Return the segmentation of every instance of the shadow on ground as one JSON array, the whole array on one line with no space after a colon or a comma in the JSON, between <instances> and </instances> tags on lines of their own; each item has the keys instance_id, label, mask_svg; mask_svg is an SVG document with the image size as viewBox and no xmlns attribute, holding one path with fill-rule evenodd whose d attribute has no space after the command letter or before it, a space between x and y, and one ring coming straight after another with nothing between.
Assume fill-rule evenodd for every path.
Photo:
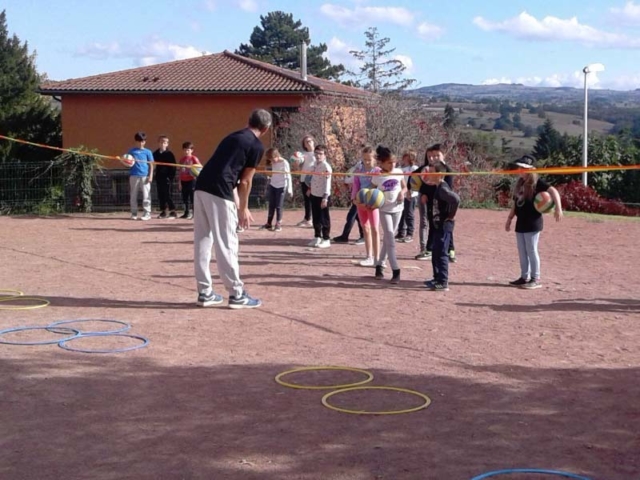
<instances>
[{"instance_id":1,"label":"shadow on ground","mask_svg":"<svg viewBox=\"0 0 640 480\"><path fill-rule=\"evenodd\" d=\"M158 364L136 354L101 357L59 351L56 347L45 347L28 359L0 360L1 394L0 478L7 480L56 479L114 479L373 480L465 480L489 470L519 467L559 469L578 473L596 480L636 479L640 477L639 369L539 369L505 365L462 367L499 378L489 383L435 375L413 376L375 370L374 384L400 386L428 393L434 401L427 410L405 415L370 417L344 414L328 410L320 404L322 392L287 389L274 383L274 375L292 367L283 365L172 366ZM398 396L383 401L371 394L333 397L337 404L351 407L390 408L392 403L403 409L416 404L413 398Z\"/></svg>"}]
</instances>

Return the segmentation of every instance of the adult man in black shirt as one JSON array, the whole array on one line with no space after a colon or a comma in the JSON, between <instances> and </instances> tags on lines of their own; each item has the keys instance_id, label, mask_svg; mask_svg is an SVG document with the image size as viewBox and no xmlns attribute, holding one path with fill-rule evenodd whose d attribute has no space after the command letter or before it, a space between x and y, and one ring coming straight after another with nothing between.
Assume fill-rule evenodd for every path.
<instances>
[{"instance_id":1,"label":"adult man in black shirt","mask_svg":"<svg viewBox=\"0 0 640 480\"><path fill-rule=\"evenodd\" d=\"M172 188L176 173L176 167L172 167L168 165L157 165L155 169L155 178L160 210L161 214L157 217L161 219L166 218L174 219L177 217L175 209L175 205L172 198ZM174 154L168 149L169 139L166 135L161 135L158 139L158 148L153 153L154 163L158 162L170 164L176 164L176 160ZM167 214L167 207L169 211Z\"/></svg>"},{"instance_id":2,"label":"adult man in black shirt","mask_svg":"<svg viewBox=\"0 0 640 480\"><path fill-rule=\"evenodd\" d=\"M252 111L247 127L231 134L223 139L197 178L194 202L194 262L198 291L197 305L204 307L220 304L224 299L213 292L210 269L211 251L214 246L216 253L216 261L220 278L229 293L229 307L234 309L243 308L256 308L262 304L260 300L249 296L239 275L237 227L248 228L253 219L248 208L248 202L254 174L264 152L264 147L259 138L270 128L272 120L270 113L265 110L260 109ZM238 186L239 206L234 202L234 189Z\"/></svg>"}]
</instances>

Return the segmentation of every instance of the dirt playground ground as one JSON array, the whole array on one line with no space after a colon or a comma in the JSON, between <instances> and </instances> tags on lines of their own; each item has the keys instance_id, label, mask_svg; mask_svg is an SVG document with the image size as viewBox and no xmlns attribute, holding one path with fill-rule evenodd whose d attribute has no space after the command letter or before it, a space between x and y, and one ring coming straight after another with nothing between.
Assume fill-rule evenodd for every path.
<instances>
[{"instance_id":1,"label":"dirt playground ground","mask_svg":"<svg viewBox=\"0 0 640 480\"><path fill-rule=\"evenodd\" d=\"M149 337L148 347L120 354L89 354L66 351L56 346L0 346L0 480L82 479L349 480L467 480L494 469L527 468L562 470L596 480L639 480L640 472L640 221L569 216L558 225L548 216L541 240L543 289L525 292L505 285L519 274L515 235L504 231L506 212L467 210L460 211L455 234L459 262L451 267L450 292L428 292L421 283L430 277L431 263L414 261L418 243L398 244L403 281L397 286L373 280L373 269L355 266L352 261L363 256L364 247L346 244L312 252L307 246L313 231L292 226L301 219L300 212L286 211L283 231L276 233L253 229L241 234L241 272L249 292L265 301L261 310L196 309L191 222L179 220L130 221L127 214L0 218L0 289L14 289L50 300L51 306L34 310L0 310L0 329L72 319L117 319L132 324L131 333ZM320 404L324 391L288 389L274 382L276 374L295 367L330 365L362 368L374 373L372 385L410 388L431 397L429 408L408 414L377 416L352 415L331 410ZM421 399L397 392L361 391L332 396L335 406L363 410L405 409L418 405ZM289 375L290 382L328 385L361 381L360 374L330 371ZM134 345L130 339L98 338L77 339L72 346L101 349ZM38 331L3 335L4 340L60 338L54 333ZM549 480L558 476L508 474L499 480ZM332 212L334 236L343 226L345 210ZM78 328L94 330L111 328L103 323L89 322ZM266 212L256 212L256 226L264 222ZM217 291L225 294L216 276Z\"/></svg>"}]
</instances>

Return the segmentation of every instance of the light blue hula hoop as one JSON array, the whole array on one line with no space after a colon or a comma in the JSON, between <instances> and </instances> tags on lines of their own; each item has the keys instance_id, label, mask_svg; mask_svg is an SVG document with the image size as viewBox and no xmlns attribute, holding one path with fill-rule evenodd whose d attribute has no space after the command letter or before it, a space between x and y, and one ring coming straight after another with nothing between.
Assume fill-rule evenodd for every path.
<instances>
[{"instance_id":1,"label":"light blue hula hoop","mask_svg":"<svg viewBox=\"0 0 640 480\"><path fill-rule=\"evenodd\" d=\"M116 334L125 332L131 329L131 325L125 322L117 320L109 319L73 319L71 320L64 320L55 322L50 324L45 328L49 331L55 333L55 328L60 325L64 325L76 323L89 322L98 322L113 323L123 325L123 327L119 329L115 330L98 331L86 332L82 332L81 335L86 335L90 334L94 335L109 334Z\"/></svg>"},{"instance_id":2,"label":"light blue hula hoop","mask_svg":"<svg viewBox=\"0 0 640 480\"><path fill-rule=\"evenodd\" d=\"M0 344L11 345L33 346L42 345L48 345L57 344L77 338L81 336L81 331L72 328L64 327L59 329L67 331L62 333L58 332L52 332L58 334L65 334L74 333L74 335L66 338L61 339L33 342L13 342L0 339ZM47 327L39 326L22 326L20 327L15 327L3 330L0 331L0 336L8 333L15 332L33 330L47 330Z\"/></svg>"},{"instance_id":3,"label":"light blue hula hoop","mask_svg":"<svg viewBox=\"0 0 640 480\"><path fill-rule=\"evenodd\" d=\"M502 475L516 473L530 473L552 475L560 476L576 480L592 480L586 477L567 472L551 470L538 469L520 468L514 469L507 469L489 472L480 475L472 478L471 480L481 480L499 475Z\"/></svg>"},{"instance_id":4,"label":"light blue hula hoop","mask_svg":"<svg viewBox=\"0 0 640 480\"><path fill-rule=\"evenodd\" d=\"M102 354L119 353L139 349L148 345L149 341L146 337L136 335L117 333L113 334L95 333L87 333L85 334L81 334L75 337L64 340L58 342L59 347L72 352L89 353L98 353ZM98 350L78 349L68 346L66 342L83 338L92 337L108 337L106 336L132 338L143 341L142 343L134 346L118 349Z\"/></svg>"}]
</instances>

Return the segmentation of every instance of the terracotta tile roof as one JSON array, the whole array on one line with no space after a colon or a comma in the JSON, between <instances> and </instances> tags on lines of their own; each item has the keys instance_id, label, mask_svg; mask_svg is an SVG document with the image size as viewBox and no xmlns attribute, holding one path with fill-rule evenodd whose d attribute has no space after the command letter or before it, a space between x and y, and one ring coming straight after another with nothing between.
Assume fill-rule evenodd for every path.
<instances>
[{"instance_id":1,"label":"terracotta tile roof","mask_svg":"<svg viewBox=\"0 0 640 480\"><path fill-rule=\"evenodd\" d=\"M44 82L40 87L40 93L47 95L56 95L82 93L222 93L230 94L239 93L290 93L305 94L322 93L351 96L369 96L366 91L309 75L305 82L298 72L293 71L224 51L220 53L132 69L68 80Z\"/></svg>"}]
</instances>

